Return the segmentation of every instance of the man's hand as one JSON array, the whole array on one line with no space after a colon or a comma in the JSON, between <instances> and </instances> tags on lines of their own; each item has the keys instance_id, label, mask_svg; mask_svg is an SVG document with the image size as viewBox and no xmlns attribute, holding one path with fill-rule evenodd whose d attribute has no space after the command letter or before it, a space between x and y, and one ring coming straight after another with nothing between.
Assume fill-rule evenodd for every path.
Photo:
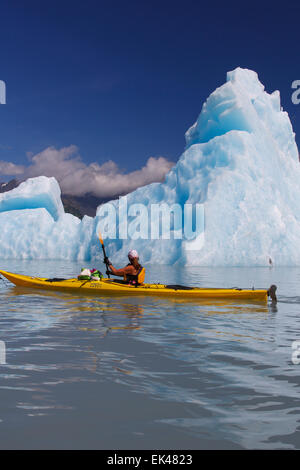
<instances>
[{"instance_id":1,"label":"man's hand","mask_svg":"<svg viewBox=\"0 0 300 470\"><path fill-rule=\"evenodd\" d=\"M108 257L105 257L104 260L104 264L108 265L106 266L111 265L111 263Z\"/></svg>"}]
</instances>

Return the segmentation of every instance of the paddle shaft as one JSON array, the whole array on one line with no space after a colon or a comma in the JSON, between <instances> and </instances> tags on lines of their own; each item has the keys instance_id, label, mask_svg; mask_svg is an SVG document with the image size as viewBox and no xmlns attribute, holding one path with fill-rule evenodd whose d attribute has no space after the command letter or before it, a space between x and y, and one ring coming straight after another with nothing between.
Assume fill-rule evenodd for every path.
<instances>
[{"instance_id":1,"label":"paddle shaft","mask_svg":"<svg viewBox=\"0 0 300 470\"><path fill-rule=\"evenodd\" d=\"M104 243L102 238L100 234L99 237L99 239L101 244L104 257L104 259L107 259ZM107 272L109 269L109 267L107 263L105 263L106 264ZM108 278L110 278L110 274L108 274Z\"/></svg>"}]
</instances>

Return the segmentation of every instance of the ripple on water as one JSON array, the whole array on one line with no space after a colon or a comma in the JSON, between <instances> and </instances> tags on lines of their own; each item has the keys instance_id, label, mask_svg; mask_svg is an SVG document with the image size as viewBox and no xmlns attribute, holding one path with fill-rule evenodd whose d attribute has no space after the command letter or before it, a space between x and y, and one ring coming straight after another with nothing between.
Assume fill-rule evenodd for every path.
<instances>
[{"instance_id":1,"label":"ripple on water","mask_svg":"<svg viewBox=\"0 0 300 470\"><path fill-rule=\"evenodd\" d=\"M158 298L101 298L50 292L39 292L0 285L0 308L1 330L0 339L6 344L6 364L0 365L0 434L5 432L5 447L15 447L21 441L26 448L32 445L29 436L34 436L36 445L69 446L109 448L162 447L169 445L174 448L190 447L278 448L299 448L299 367L291 362L291 343L300 338L299 298L296 285L300 270L294 269L199 268L172 270L162 267L147 269L150 280L220 287L237 285L262 287L275 283L279 286L279 301L276 308L259 304L244 304L208 301L196 302L171 301ZM10 270L52 276L73 276L79 271L79 263L64 264L24 262L10 263ZM74 423L82 423L75 432Z\"/></svg>"}]
</instances>

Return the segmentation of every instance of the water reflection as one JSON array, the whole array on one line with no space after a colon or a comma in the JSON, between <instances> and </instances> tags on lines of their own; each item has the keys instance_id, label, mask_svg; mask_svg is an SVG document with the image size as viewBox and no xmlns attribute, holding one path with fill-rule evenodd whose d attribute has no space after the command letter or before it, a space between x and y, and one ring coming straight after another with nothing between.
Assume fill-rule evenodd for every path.
<instances>
[{"instance_id":1,"label":"water reflection","mask_svg":"<svg viewBox=\"0 0 300 470\"><path fill-rule=\"evenodd\" d=\"M138 447L138 436L144 436L148 448L168 446L180 449L185 441L187 447L282 448L296 448L300 416L299 367L291 363L291 342L298 339L300 329L298 281L300 271L256 270L195 269L170 273L163 268L149 273L156 281L158 274L168 282L221 287L232 285L253 286L260 287L276 283L280 286L278 306L231 301L195 300L147 297L101 297L4 287L0 288L1 340L5 340L7 348L7 364L0 367L0 436L5 436L6 444L14 446L20 428L29 430L26 435L20 431L19 438L29 447L31 436L44 447L48 445L49 435L43 441L41 435L55 423L55 432L50 435L53 446L59 447L63 441L82 448L94 442L96 447ZM65 275L66 266L51 273L51 264L42 267L45 275ZM11 270L23 272L40 268L29 263ZM79 267L75 264L66 268L71 276ZM84 431L73 434L76 426ZM67 441L70 433L73 440Z\"/></svg>"}]
</instances>

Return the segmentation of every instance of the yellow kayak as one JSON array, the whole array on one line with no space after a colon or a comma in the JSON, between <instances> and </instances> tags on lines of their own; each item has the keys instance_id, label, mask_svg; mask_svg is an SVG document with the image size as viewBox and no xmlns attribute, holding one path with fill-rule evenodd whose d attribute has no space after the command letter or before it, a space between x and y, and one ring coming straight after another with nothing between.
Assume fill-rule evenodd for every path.
<instances>
[{"instance_id":1,"label":"yellow kayak","mask_svg":"<svg viewBox=\"0 0 300 470\"><path fill-rule=\"evenodd\" d=\"M156 295L180 298L228 299L237 300L243 300L266 302L269 296L276 301L276 286L271 286L270 290L264 289L214 288L207 288L189 287L177 285L151 284L143 284L137 287L126 284L119 280L103 278L101 281L95 281L72 279L62 279L56 278L50 279L16 274L0 270L0 274L4 276L11 282L17 286L50 290L55 290L80 293L80 292L89 294L93 293L99 295L105 294L108 295Z\"/></svg>"}]
</instances>

